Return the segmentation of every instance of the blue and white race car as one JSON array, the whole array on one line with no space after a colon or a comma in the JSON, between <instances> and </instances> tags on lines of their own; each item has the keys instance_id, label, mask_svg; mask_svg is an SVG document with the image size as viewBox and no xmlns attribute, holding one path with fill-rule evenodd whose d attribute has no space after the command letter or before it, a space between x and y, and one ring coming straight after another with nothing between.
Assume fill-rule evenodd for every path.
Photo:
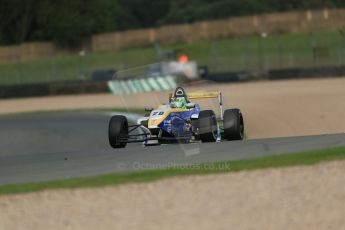
<instances>
[{"instance_id":1,"label":"blue and white race car","mask_svg":"<svg viewBox=\"0 0 345 230\"><path fill-rule=\"evenodd\" d=\"M139 119L135 125L129 125L127 118L122 115L116 115L111 117L108 130L109 142L113 148L124 148L128 143L143 142L146 146L173 143L188 143L197 141L206 142L219 142L224 139L229 140L242 140L244 137L244 125L242 113L239 109L228 109L223 112L223 102L221 92L202 92L186 94L185 90L181 87L177 87L174 93L169 95L169 104L160 105L157 109L145 109L149 113L145 116ZM220 113L218 118L213 110L201 110L199 104L190 101L196 99L204 99L206 98L218 98Z\"/></svg>"}]
</instances>

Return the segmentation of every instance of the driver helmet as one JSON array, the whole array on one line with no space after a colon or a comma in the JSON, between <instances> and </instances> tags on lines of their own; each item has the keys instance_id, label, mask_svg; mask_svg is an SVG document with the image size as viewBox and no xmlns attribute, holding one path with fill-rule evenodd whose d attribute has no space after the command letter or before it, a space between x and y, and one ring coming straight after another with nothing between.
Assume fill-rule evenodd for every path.
<instances>
[{"instance_id":1,"label":"driver helmet","mask_svg":"<svg viewBox=\"0 0 345 230\"><path fill-rule=\"evenodd\" d=\"M186 109L187 107L186 108L187 103L186 99L183 97L179 98L174 98L172 99L170 104L172 108L179 108Z\"/></svg>"}]
</instances>

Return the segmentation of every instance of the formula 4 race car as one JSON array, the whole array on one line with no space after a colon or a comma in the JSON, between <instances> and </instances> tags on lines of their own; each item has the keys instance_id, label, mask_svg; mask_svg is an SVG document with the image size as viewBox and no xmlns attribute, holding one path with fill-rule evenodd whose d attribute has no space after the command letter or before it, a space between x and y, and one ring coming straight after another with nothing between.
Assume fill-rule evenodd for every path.
<instances>
[{"instance_id":1,"label":"formula 4 race car","mask_svg":"<svg viewBox=\"0 0 345 230\"><path fill-rule=\"evenodd\" d=\"M223 112L223 101L221 92L207 92L186 94L185 90L181 87L177 87L173 95L169 94L169 104L160 105L157 109L145 109L148 113L143 117L139 119L135 125L130 125L126 117L121 115L112 116L109 123L108 135L110 145L114 148L124 148L128 143L141 142L147 146L152 145L175 143L188 143L197 141L206 142L219 142L224 139L229 140L242 140L244 137L244 125L242 113L239 109L228 109ZM201 110L199 104L190 102L195 99L205 99L207 98L218 98L220 114L218 119L213 110Z\"/></svg>"}]
</instances>

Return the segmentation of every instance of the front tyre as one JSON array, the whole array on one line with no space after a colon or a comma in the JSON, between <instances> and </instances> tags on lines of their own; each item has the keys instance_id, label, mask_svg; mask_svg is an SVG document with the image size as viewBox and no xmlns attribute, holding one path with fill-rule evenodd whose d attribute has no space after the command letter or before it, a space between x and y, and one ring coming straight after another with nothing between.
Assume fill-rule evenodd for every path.
<instances>
[{"instance_id":1,"label":"front tyre","mask_svg":"<svg viewBox=\"0 0 345 230\"><path fill-rule=\"evenodd\" d=\"M238 109L229 109L224 111L224 135L225 139L230 140L243 140L244 138L244 126L243 117L241 111Z\"/></svg>"},{"instance_id":2,"label":"front tyre","mask_svg":"<svg viewBox=\"0 0 345 230\"><path fill-rule=\"evenodd\" d=\"M116 116L112 116L109 122L108 135L109 140L109 144L114 148L123 148L127 145L128 133L128 121L126 117L121 115L114 115Z\"/></svg>"},{"instance_id":3,"label":"front tyre","mask_svg":"<svg viewBox=\"0 0 345 230\"><path fill-rule=\"evenodd\" d=\"M218 129L217 122L215 114L212 110L204 110L199 113L198 121L199 129L199 139L203 142L216 142L218 133Z\"/></svg>"}]
</instances>

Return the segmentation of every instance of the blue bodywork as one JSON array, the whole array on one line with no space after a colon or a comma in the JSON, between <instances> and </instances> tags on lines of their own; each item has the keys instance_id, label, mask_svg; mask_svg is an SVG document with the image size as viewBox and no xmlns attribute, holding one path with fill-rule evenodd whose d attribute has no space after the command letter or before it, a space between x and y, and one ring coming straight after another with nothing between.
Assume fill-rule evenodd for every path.
<instances>
[{"instance_id":1,"label":"blue bodywork","mask_svg":"<svg viewBox=\"0 0 345 230\"><path fill-rule=\"evenodd\" d=\"M191 117L194 115L198 116L200 112L200 106L196 104L194 109L189 110L185 111L173 112L168 115L164 120L164 121L159 124L158 127L174 137L186 137L184 138L189 139L191 138L193 133L192 132Z\"/></svg>"}]
</instances>

